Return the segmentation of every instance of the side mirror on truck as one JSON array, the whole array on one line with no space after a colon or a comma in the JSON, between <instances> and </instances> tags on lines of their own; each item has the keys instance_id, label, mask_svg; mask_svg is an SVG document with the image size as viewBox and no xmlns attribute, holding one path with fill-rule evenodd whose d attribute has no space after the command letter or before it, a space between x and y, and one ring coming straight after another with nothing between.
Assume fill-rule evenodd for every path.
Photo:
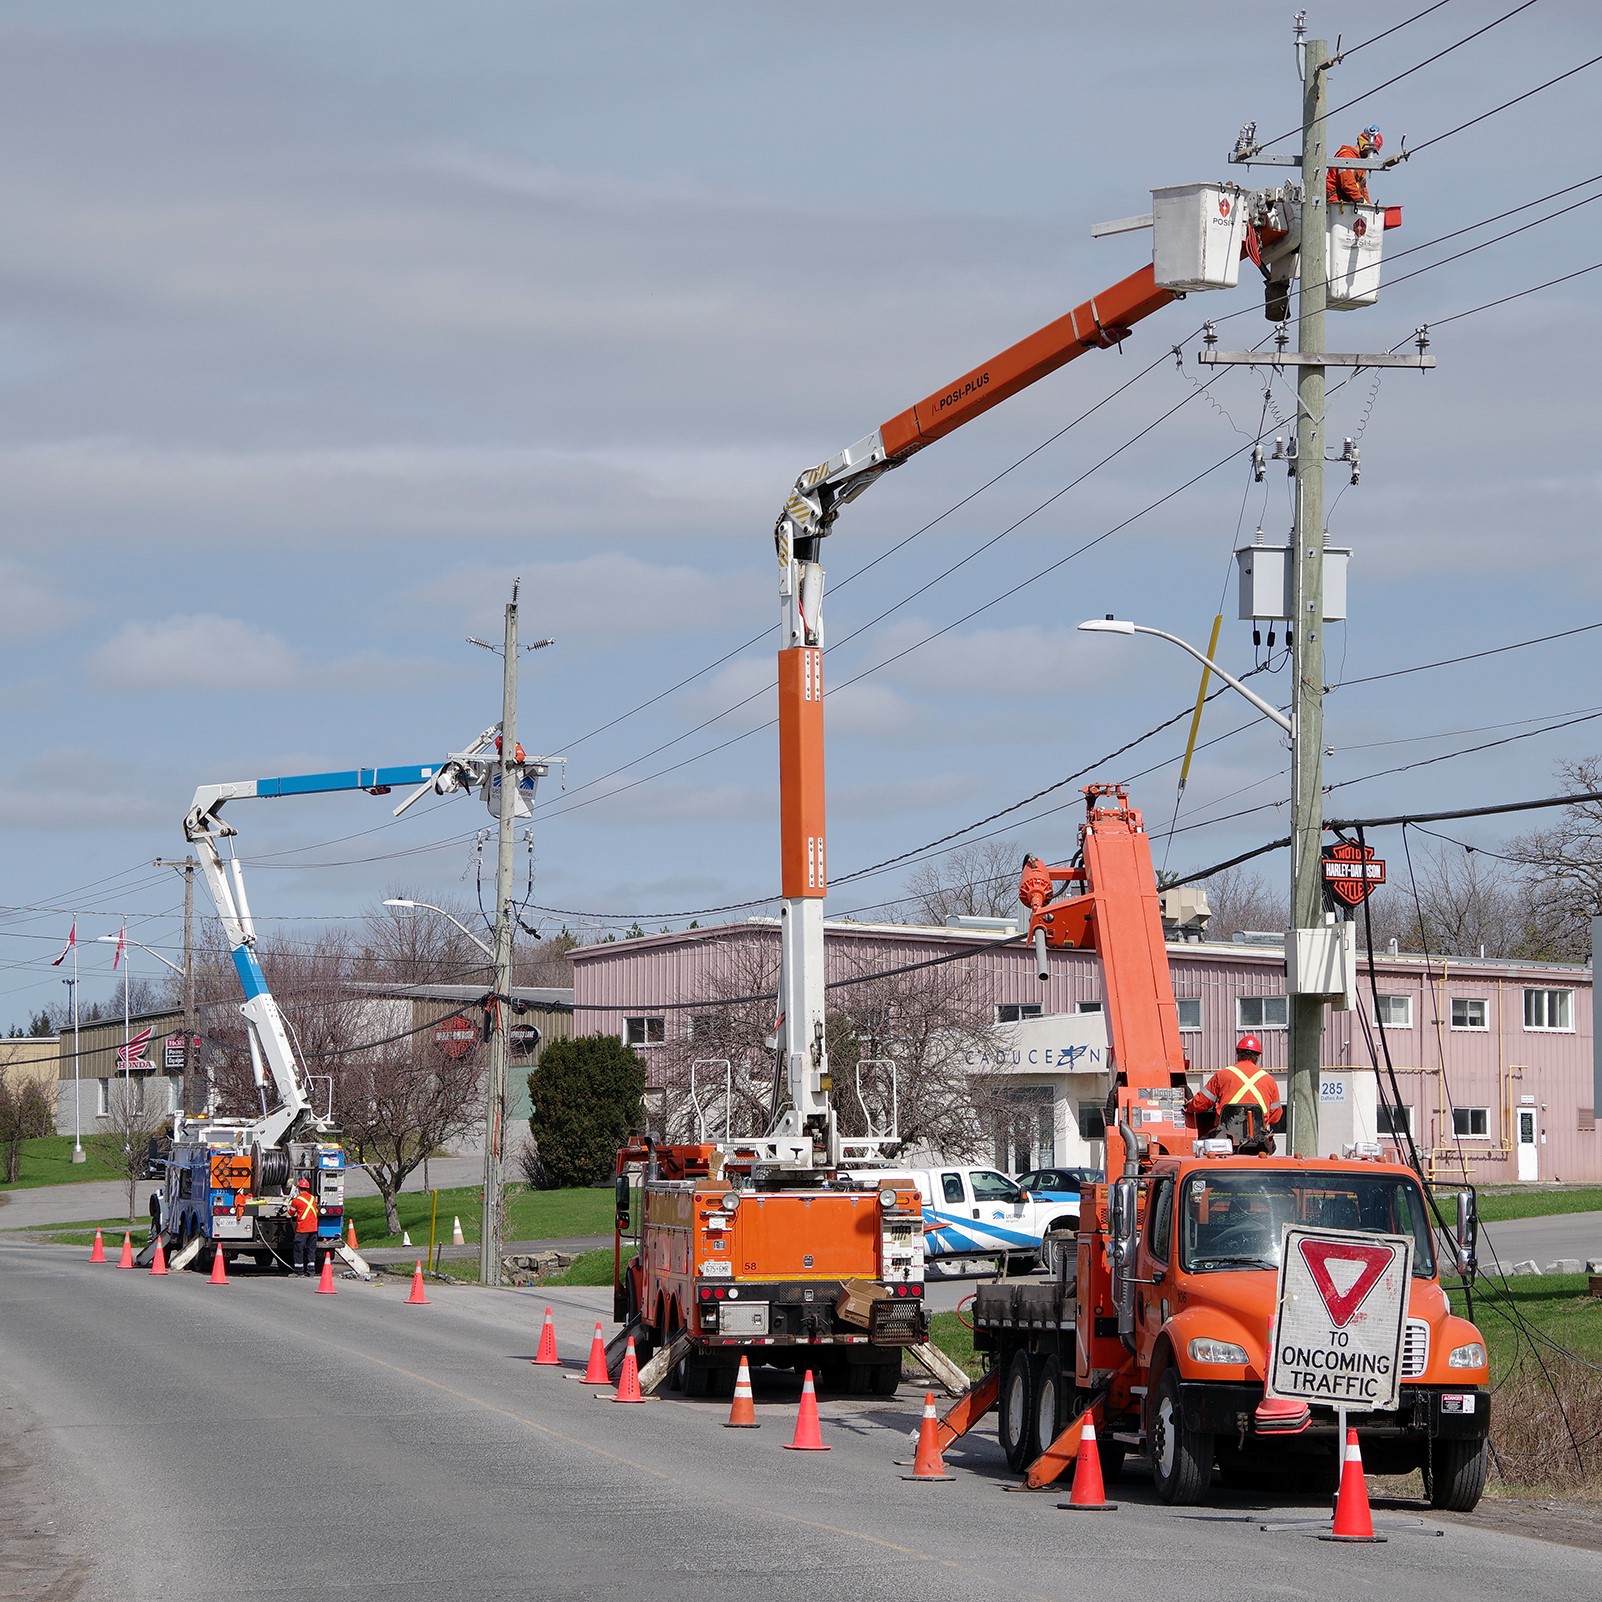
<instances>
[{"instance_id":1,"label":"side mirror on truck","mask_svg":"<svg viewBox=\"0 0 1602 1602\"><path fill-rule=\"evenodd\" d=\"M1477 1275L1477 1239L1478 1229L1477 1196L1472 1187L1456 1192L1457 1212L1454 1240L1457 1272L1465 1281L1472 1282Z\"/></svg>"}]
</instances>

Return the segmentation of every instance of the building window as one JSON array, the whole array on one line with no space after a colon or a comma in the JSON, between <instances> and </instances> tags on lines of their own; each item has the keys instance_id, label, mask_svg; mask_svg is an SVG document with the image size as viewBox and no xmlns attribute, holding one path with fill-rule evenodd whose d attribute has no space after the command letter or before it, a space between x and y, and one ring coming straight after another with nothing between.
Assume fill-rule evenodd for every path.
<instances>
[{"instance_id":1,"label":"building window","mask_svg":"<svg viewBox=\"0 0 1602 1602\"><path fill-rule=\"evenodd\" d=\"M1486 998L1455 996L1451 998L1450 1028L1457 1030L1469 1030L1484 1031L1488 1029L1488 1004Z\"/></svg>"},{"instance_id":2,"label":"building window","mask_svg":"<svg viewBox=\"0 0 1602 1602\"><path fill-rule=\"evenodd\" d=\"M665 1020L658 1016L639 1016L624 1018L624 1039L626 1044L632 1047L648 1047L662 1044L665 1039Z\"/></svg>"},{"instance_id":3,"label":"building window","mask_svg":"<svg viewBox=\"0 0 1602 1602\"><path fill-rule=\"evenodd\" d=\"M96 1117L109 1117L110 1101L110 1081L106 1078L101 1078L96 1081L97 1088L96 1099Z\"/></svg>"},{"instance_id":4,"label":"building window","mask_svg":"<svg viewBox=\"0 0 1602 1602\"><path fill-rule=\"evenodd\" d=\"M1524 994L1524 1026L1526 1030L1544 1030L1572 1032L1572 991L1561 989L1525 989Z\"/></svg>"},{"instance_id":5,"label":"building window","mask_svg":"<svg viewBox=\"0 0 1602 1602\"><path fill-rule=\"evenodd\" d=\"M996 1005L996 1024L1011 1024L1025 1019L1041 1017L1043 1013L1043 1005L1036 1003L1009 1003Z\"/></svg>"},{"instance_id":6,"label":"building window","mask_svg":"<svg viewBox=\"0 0 1602 1602\"><path fill-rule=\"evenodd\" d=\"M1182 1031L1200 1031L1202 1027L1200 998L1181 998L1176 1001L1178 1016L1178 1028Z\"/></svg>"},{"instance_id":7,"label":"building window","mask_svg":"<svg viewBox=\"0 0 1602 1602\"><path fill-rule=\"evenodd\" d=\"M1094 1014L1103 1012L1105 1006L1101 1000L1086 1000L1076 1003L1074 1011L1078 1014Z\"/></svg>"},{"instance_id":8,"label":"building window","mask_svg":"<svg viewBox=\"0 0 1602 1602\"><path fill-rule=\"evenodd\" d=\"M996 1157L997 1165L1008 1172L1023 1172L1036 1168L1052 1166L1055 1162L1055 1123L1053 1093L1049 1087L1026 1087L1011 1092L997 1122Z\"/></svg>"},{"instance_id":9,"label":"building window","mask_svg":"<svg viewBox=\"0 0 1602 1602\"><path fill-rule=\"evenodd\" d=\"M1488 1109L1484 1107L1459 1107L1453 1109L1453 1121L1454 1135L1459 1138L1489 1138L1489 1124Z\"/></svg>"},{"instance_id":10,"label":"building window","mask_svg":"<svg viewBox=\"0 0 1602 1602\"><path fill-rule=\"evenodd\" d=\"M1077 1119L1079 1135L1082 1140L1090 1141L1104 1139L1106 1134L1104 1107L1101 1102L1080 1101L1077 1107Z\"/></svg>"},{"instance_id":11,"label":"building window","mask_svg":"<svg viewBox=\"0 0 1602 1602\"><path fill-rule=\"evenodd\" d=\"M1392 1104L1381 1101L1376 1108L1376 1126L1378 1136L1382 1139L1403 1140L1413 1133L1413 1110L1411 1106Z\"/></svg>"},{"instance_id":12,"label":"building window","mask_svg":"<svg viewBox=\"0 0 1602 1602\"><path fill-rule=\"evenodd\" d=\"M1288 998L1284 996L1258 996L1242 995L1236 1000L1237 1026L1240 1030L1257 1031L1284 1030L1288 1028Z\"/></svg>"},{"instance_id":13,"label":"building window","mask_svg":"<svg viewBox=\"0 0 1602 1602\"><path fill-rule=\"evenodd\" d=\"M1381 994L1376 999L1376 1021L1382 1028L1399 1029L1410 1029L1412 1025L1412 995L1394 994Z\"/></svg>"}]
</instances>

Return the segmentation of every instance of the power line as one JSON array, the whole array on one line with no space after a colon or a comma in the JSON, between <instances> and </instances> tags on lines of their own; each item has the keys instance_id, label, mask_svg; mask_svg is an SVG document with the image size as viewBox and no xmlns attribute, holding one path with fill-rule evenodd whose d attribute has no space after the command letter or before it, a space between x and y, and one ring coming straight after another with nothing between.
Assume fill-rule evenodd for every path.
<instances>
[{"instance_id":1,"label":"power line","mask_svg":"<svg viewBox=\"0 0 1602 1602\"><path fill-rule=\"evenodd\" d=\"M1341 63L1349 57L1407 27L1449 4L1452 0L1435 0L1435 2L1412 16L1353 46L1340 50L1327 61L1326 66L1332 67Z\"/></svg>"}]
</instances>

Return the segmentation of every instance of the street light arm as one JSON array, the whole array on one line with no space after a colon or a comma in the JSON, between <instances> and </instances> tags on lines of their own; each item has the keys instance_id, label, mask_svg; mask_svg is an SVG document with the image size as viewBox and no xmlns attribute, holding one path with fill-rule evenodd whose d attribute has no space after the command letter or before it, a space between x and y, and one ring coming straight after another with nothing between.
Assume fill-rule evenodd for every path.
<instances>
[{"instance_id":1,"label":"street light arm","mask_svg":"<svg viewBox=\"0 0 1602 1602\"><path fill-rule=\"evenodd\" d=\"M1077 626L1080 631L1126 634L1147 634L1169 641L1189 654L1242 696L1294 740L1295 730L1293 719L1261 698L1202 651L1179 636L1151 627L1109 618L1084 621Z\"/></svg>"},{"instance_id":2,"label":"street light arm","mask_svg":"<svg viewBox=\"0 0 1602 1602\"><path fill-rule=\"evenodd\" d=\"M123 937L123 944L136 948L147 953L176 973L182 974L184 970L181 965L172 961L141 942ZM105 935L96 937L97 943L114 943L120 940L118 936Z\"/></svg>"},{"instance_id":3,"label":"street light arm","mask_svg":"<svg viewBox=\"0 0 1602 1602\"><path fill-rule=\"evenodd\" d=\"M397 898L387 898L383 905L404 909L419 909L431 911L444 918L451 923L461 932L482 952L494 962L496 954L494 950L451 913L435 905L409 899Z\"/></svg>"}]
</instances>

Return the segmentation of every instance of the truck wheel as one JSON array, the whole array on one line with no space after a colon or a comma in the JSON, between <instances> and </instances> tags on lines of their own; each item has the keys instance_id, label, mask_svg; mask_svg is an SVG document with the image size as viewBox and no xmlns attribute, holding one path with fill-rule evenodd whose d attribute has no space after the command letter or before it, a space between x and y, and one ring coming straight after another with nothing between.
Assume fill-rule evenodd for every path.
<instances>
[{"instance_id":1,"label":"truck wheel","mask_svg":"<svg viewBox=\"0 0 1602 1602\"><path fill-rule=\"evenodd\" d=\"M1035 1386L1035 1412L1036 1418L1035 1437L1040 1450L1044 1451L1061 1432L1065 1421L1065 1387L1061 1360L1055 1353L1046 1357L1039 1370Z\"/></svg>"},{"instance_id":2,"label":"truck wheel","mask_svg":"<svg viewBox=\"0 0 1602 1602\"><path fill-rule=\"evenodd\" d=\"M1432 1507L1447 1511L1470 1513L1480 1500L1484 1487L1487 1465L1487 1444L1486 1440L1438 1439L1429 1443L1423 1467L1424 1488Z\"/></svg>"},{"instance_id":3,"label":"truck wheel","mask_svg":"<svg viewBox=\"0 0 1602 1602\"><path fill-rule=\"evenodd\" d=\"M1201 1501L1210 1483L1214 1450L1213 1436L1186 1427L1181 1404L1177 1371L1169 1367L1163 1375L1151 1404L1147 1436L1154 1485L1162 1502L1172 1505L1194 1505Z\"/></svg>"},{"instance_id":4,"label":"truck wheel","mask_svg":"<svg viewBox=\"0 0 1602 1602\"><path fill-rule=\"evenodd\" d=\"M704 1356L693 1354L681 1360L677 1368L677 1381L680 1394L687 1399L705 1398L710 1392L710 1374L708 1361Z\"/></svg>"},{"instance_id":5,"label":"truck wheel","mask_svg":"<svg viewBox=\"0 0 1602 1602\"><path fill-rule=\"evenodd\" d=\"M897 1393L902 1375L902 1352L898 1349L887 1358L875 1364L871 1370L871 1394L880 1397L894 1397Z\"/></svg>"},{"instance_id":6,"label":"truck wheel","mask_svg":"<svg viewBox=\"0 0 1602 1602\"><path fill-rule=\"evenodd\" d=\"M1022 1472L1034 1458L1030 1448L1034 1419L1034 1377L1030 1354L1026 1349L1018 1348L1012 1355L1003 1379L998 1407L998 1437L1008 1465L1015 1472Z\"/></svg>"}]
</instances>

